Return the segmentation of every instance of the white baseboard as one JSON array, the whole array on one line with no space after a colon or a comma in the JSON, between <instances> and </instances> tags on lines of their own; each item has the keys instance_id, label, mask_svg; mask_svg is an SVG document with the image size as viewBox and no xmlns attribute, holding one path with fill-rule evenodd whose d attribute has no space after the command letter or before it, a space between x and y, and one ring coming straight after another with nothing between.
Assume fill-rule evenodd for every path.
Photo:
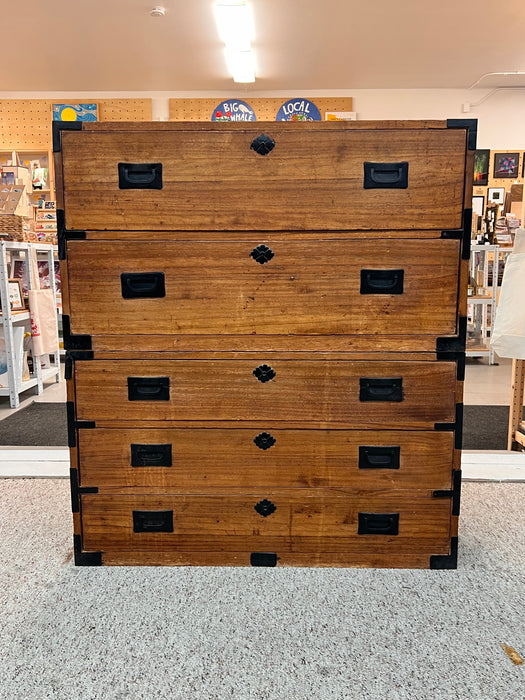
<instances>
[{"instance_id":1,"label":"white baseboard","mask_svg":"<svg viewBox=\"0 0 525 700\"><path fill-rule=\"evenodd\" d=\"M25 478L58 478L69 477L69 449L64 447L5 447L0 450L0 477ZM525 481L525 453L502 451L483 452L479 451L464 451L462 455L462 480L467 481Z\"/></svg>"}]
</instances>

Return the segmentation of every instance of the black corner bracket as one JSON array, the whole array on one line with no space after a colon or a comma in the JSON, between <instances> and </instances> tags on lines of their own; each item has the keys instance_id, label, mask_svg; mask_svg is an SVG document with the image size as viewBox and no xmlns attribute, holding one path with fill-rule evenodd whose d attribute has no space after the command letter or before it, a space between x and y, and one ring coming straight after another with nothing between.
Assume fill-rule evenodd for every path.
<instances>
[{"instance_id":1,"label":"black corner bracket","mask_svg":"<svg viewBox=\"0 0 525 700\"><path fill-rule=\"evenodd\" d=\"M61 134L62 130L82 130L82 122L66 121L62 121L58 120L52 122L52 132L53 152L60 152L62 147Z\"/></svg>"},{"instance_id":2,"label":"black corner bracket","mask_svg":"<svg viewBox=\"0 0 525 700\"><path fill-rule=\"evenodd\" d=\"M433 428L437 431L455 431L455 449L461 449L462 445L463 419L464 407L463 403L456 403L456 419L454 423L435 423Z\"/></svg>"},{"instance_id":3,"label":"black corner bracket","mask_svg":"<svg viewBox=\"0 0 525 700\"><path fill-rule=\"evenodd\" d=\"M65 213L63 209L56 209L57 225L58 253L59 260L65 260L67 257L67 240L81 240L86 239L86 232L79 230L67 230L65 223Z\"/></svg>"},{"instance_id":4,"label":"black corner bracket","mask_svg":"<svg viewBox=\"0 0 525 700\"><path fill-rule=\"evenodd\" d=\"M75 404L71 401L67 401L66 404L67 426L68 436L68 447L72 448L76 448L76 431L79 429L95 429L96 425L95 421L79 420L75 420Z\"/></svg>"},{"instance_id":5,"label":"black corner bracket","mask_svg":"<svg viewBox=\"0 0 525 700\"><path fill-rule=\"evenodd\" d=\"M102 566L102 551L84 552L82 550L81 535L74 535L74 561L76 566Z\"/></svg>"},{"instance_id":6,"label":"black corner bracket","mask_svg":"<svg viewBox=\"0 0 525 700\"><path fill-rule=\"evenodd\" d=\"M452 482L453 488L449 490L435 490L432 494L434 498L452 498L452 507L451 514L454 516L459 516L460 512L461 481L461 470L454 470L452 473Z\"/></svg>"},{"instance_id":7,"label":"black corner bracket","mask_svg":"<svg viewBox=\"0 0 525 700\"><path fill-rule=\"evenodd\" d=\"M465 352L466 347L467 327L467 316L460 316L458 320L458 336L448 336L438 337L436 340L436 353L460 353Z\"/></svg>"},{"instance_id":8,"label":"black corner bracket","mask_svg":"<svg viewBox=\"0 0 525 700\"><path fill-rule=\"evenodd\" d=\"M70 316L65 313L62 317L64 349L69 350L82 350L80 351L92 350L92 340L90 335L75 335L71 333L71 329Z\"/></svg>"},{"instance_id":9,"label":"black corner bracket","mask_svg":"<svg viewBox=\"0 0 525 700\"><path fill-rule=\"evenodd\" d=\"M430 557L430 563L429 568L434 570L443 569L457 569L458 549L458 537L452 537L450 544L450 554L446 555L434 555Z\"/></svg>"},{"instance_id":10,"label":"black corner bracket","mask_svg":"<svg viewBox=\"0 0 525 700\"><path fill-rule=\"evenodd\" d=\"M441 234L441 238L446 239L462 239L462 247L461 256L463 260L470 260L470 250L472 234L471 235L472 219L472 208L466 208L463 210L462 223L462 228L453 230L442 230Z\"/></svg>"},{"instance_id":11,"label":"black corner bracket","mask_svg":"<svg viewBox=\"0 0 525 700\"><path fill-rule=\"evenodd\" d=\"M438 361L455 361L457 364L457 381L461 382L465 380L466 354L463 350L463 352L437 352L436 355Z\"/></svg>"},{"instance_id":12,"label":"black corner bracket","mask_svg":"<svg viewBox=\"0 0 525 700\"><path fill-rule=\"evenodd\" d=\"M76 468L70 468L70 479L72 512L76 513L80 511L80 495L90 493L98 493L98 487L80 487L78 480L78 472Z\"/></svg>"},{"instance_id":13,"label":"black corner bracket","mask_svg":"<svg viewBox=\"0 0 525 700\"><path fill-rule=\"evenodd\" d=\"M476 150L477 144L477 139L478 119L447 119L447 128L456 128L461 129L466 128L468 131L468 140L467 142L469 150Z\"/></svg>"}]
</instances>

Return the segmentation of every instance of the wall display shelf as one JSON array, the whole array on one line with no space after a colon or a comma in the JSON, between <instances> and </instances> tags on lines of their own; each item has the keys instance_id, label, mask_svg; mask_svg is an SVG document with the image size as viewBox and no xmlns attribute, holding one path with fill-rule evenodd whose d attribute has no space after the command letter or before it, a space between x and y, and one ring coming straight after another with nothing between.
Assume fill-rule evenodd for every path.
<instances>
[{"instance_id":1,"label":"wall display shelf","mask_svg":"<svg viewBox=\"0 0 525 700\"><path fill-rule=\"evenodd\" d=\"M33 357L33 376L23 380L23 349L20 341L24 330L30 330L30 310L12 311L9 301L9 280L11 276L13 256L25 260L28 290L36 288L35 282L32 278L31 267L28 263L29 251L32 249L36 251L38 259L46 259L49 269L50 287L53 291L55 305L57 309L55 270L55 255L57 248L51 245L9 241L0 241L0 288L2 309L0 318L3 331L3 349L5 356L7 382L3 382L4 386L0 386L0 396L9 396L11 408L19 407L21 393L33 387L38 395L44 391L43 383L48 380L54 378L56 382L60 382L60 354L58 332L56 342L56 350L49 359L48 367L42 368L42 357Z\"/></svg>"},{"instance_id":2,"label":"wall display shelf","mask_svg":"<svg viewBox=\"0 0 525 700\"><path fill-rule=\"evenodd\" d=\"M493 245L473 244L471 248L469 275L468 318L466 356L471 357L488 357L490 366L495 364L495 352L490 346L490 327L494 322L496 315L498 291L499 245ZM491 279L489 279L489 266L491 274Z\"/></svg>"}]
</instances>

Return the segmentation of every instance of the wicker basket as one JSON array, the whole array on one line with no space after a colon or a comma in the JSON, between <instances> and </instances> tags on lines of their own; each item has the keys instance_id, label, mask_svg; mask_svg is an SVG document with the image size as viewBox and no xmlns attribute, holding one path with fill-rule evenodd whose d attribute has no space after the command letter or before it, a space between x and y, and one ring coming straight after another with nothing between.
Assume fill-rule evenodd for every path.
<instances>
[{"instance_id":1,"label":"wicker basket","mask_svg":"<svg viewBox=\"0 0 525 700\"><path fill-rule=\"evenodd\" d=\"M25 240L24 223L24 218L15 214L0 214L0 235L7 236L8 239L13 240L21 241Z\"/></svg>"}]
</instances>

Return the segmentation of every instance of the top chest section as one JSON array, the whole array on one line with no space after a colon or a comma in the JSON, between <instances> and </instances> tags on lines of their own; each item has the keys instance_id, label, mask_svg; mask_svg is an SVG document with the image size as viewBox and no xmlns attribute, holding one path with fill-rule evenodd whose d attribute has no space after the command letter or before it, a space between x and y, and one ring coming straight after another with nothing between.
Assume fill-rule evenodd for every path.
<instances>
[{"instance_id":1,"label":"top chest section","mask_svg":"<svg viewBox=\"0 0 525 700\"><path fill-rule=\"evenodd\" d=\"M61 131L62 186L66 229L93 231L164 231L393 230L420 230L453 229L461 227L464 198L466 141L465 130L423 126L420 122L353 123L315 123L303 124L262 122L249 124L97 124L81 130Z\"/></svg>"}]
</instances>

